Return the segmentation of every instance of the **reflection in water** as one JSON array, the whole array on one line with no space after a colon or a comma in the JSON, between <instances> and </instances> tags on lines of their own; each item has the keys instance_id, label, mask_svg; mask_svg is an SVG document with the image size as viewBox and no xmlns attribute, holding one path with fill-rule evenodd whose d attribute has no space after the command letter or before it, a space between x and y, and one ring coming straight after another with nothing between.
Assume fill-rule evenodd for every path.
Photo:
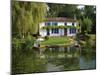
<instances>
[{"instance_id":1,"label":"reflection in water","mask_svg":"<svg viewBox=\"0 0 100 75\"><path fill-rule=\"evenodd\" d=\"M17 73L27 73L42 72L60 71L76 70L87 69L95 69L96 67L96 63L95 52L92 52L92 50L94 50L92 47L90 52L88 51L89 52L85 51L90 49L86 48L78 48L70 46L68 47L60 47L48 48L44 48L37 50L33 50L25 52L22 52L20 49L20 53L16 53L18 52L13 53L13 59L17 59L13 61L12 66L13 64L12 68L12 72Z\"/></svg>"}]
</instances>

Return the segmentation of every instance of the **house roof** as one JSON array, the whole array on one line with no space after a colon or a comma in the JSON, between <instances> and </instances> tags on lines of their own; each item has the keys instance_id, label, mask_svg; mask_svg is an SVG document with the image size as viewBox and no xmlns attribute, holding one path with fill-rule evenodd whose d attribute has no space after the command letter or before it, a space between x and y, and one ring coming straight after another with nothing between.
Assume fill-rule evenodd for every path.
<instances>
[{"instance_id":1,"label":"house roof","mask_svg":"<svg viewBox=\"0 0 100 75\"><path fill-rule=\"evenodd\" d=\"M67 18L63 17L57 17L55 18L46 18L46 20L44 21L51 22L49 21L61 22L76 22L77 20Z\"/></svg>"}]
</instances>

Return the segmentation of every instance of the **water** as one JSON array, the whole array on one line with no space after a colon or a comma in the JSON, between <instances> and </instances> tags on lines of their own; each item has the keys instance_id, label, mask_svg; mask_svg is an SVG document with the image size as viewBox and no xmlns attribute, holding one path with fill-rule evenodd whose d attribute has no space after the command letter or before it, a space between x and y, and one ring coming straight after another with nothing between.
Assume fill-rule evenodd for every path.
<instances>
[{"instance_id":1,"label":"water","mask_svg":"<svg viewBox=\"0 0 100 75\"><path fill-rule=\"evenodd\" d=\"M96 67L96 59L95 54L96 56L95 49L96 48L89 48L85 47L81 48L78 48L70 46L68 47L60 47L50 48L36 49L24 51L20 51L18 54L17 52L13 53L13 60L15 61L12 61L12 72L15 73L31 73L44 72L48 72L63 71L69 71L80 70L95 69Z\"/></svg>"}]
</instances>

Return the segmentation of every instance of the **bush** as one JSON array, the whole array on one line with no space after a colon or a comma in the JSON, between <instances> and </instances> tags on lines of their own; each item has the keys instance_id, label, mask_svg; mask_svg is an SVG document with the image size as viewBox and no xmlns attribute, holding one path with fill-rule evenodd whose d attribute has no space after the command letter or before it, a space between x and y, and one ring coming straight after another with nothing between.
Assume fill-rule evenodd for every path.
<instances>
[{"instance_id":1,"label":"bush","mask_svg":"<svg viewBox=\"0 0 100 75\"><path fill-rule=\"evenodd\" d=\"M31 50L33 47L34 43L34 39L27 38L25 41L24 45L24 49L27 50Z\"/></svg>"},{"instance_id":2,"label":"bush","mask_svg":"<svg viewBox=\"0 0 100 75\"><path fill-rule=\"evenodd\" d=\"M22 45L22 40L21 39L13 38L12 41L12 48L17 50L20 49L21 49Z\"/></svg>"},{"instance_id":3,"label":"bush","mask_svg":"<svg viewBox=\"0 0 100 75\"><path fill-rule=\"evenodd\" d=\"M19 49L25 50L29 50L33 48L34 40L35 39L30 36L26 37L28 38L23 39L13 38L12 41L12 48L16 50L21 50Z\"/></svg>"},{"instance_id":4,"label":"bush","mask_svg":"<svg viewBox=\"0 0 100 75\"><path fill-rule=\"evenodd\" d=\"M49 38L49 36L45 36L45 40L48 40Z\"/></svg>"}]
</instances>

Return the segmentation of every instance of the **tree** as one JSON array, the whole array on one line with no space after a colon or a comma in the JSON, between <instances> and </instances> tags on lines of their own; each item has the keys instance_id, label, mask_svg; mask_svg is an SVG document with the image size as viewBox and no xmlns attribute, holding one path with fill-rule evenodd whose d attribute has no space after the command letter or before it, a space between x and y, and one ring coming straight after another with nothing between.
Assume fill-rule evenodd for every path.
<instances>
[{"instance_id":1,"label":"tree","mask_svg":"<svg viewBox=\"0 0 100 75\"><path fill-rule=\"evenodd\" d=\"M72 17L70 18L74 17L75 12L77 8L77 6L76 5L62 4L57 4L49 3L47 4L49 8L49 10L47 16L48 17Z\"/></svg>"},{"instance_id":2,"label":"tree","mask_svg":"<svg viewBox=\"0 0 100 75\"><path fill-rule=\"evenodd\" d=\"M49 10L47 13L47 17L58 17L58 13L62 10L63 5L61 4L48 3L47 3Z\"/></svg>"},{"instance_id":3,"label":"tree","mask_svg":"<svg viewBox=\"0 0 100 75\"><path fill-rule=\"evenodd\" d=\"M77 6L76 5L72 5L66 4L67 5L62 5L62 10L60 10L59 14L58 12L58 17L65 17L70 18L74 18L74 16L76 13L75 12L77 8Z\"/></svg>"},{"instance_id":4,"label":"tree","mask_svg":"<svg viewBox=\"0 0 100 75\"><path fill-rule=\"evenodd\" d=\"M84 7L76 10L76 14L78 21L79 19L79 24L80 24L82 28L81 27L83 34L85 29L84 30L85 25L84 27L83 24L84 26L83 21L85 21L85 20L88 16L88 19L90 19L92 23L90 27L92 28L88 28L92 30L88 31L88 33L94 33L95 35L96 31L96 7L94 6L84 6Z\"/></svg>"},{"instance_id":5,"label":"tree","mask_svg":"<svg viewBox=\"0 0 100 75\"><path fill-rule=\"evenodd\" d=\"M40 26L38 26L41 21L43 21L46 14L46 4L44 3L36 3L30 2L16 1L12 1L12 31L14 35L15 33L21 35L19 36L23 36L23 38L27 36L28 33L37 33L38 31L38 27Z\"/></svg>"},{"instance_id":6,"label":"tree","mask_svg":"<svg viewBox=\"0 0 100 75\"><path fill-rule=\"evenodd\" d=\"M84 17L86 18L87 17L91 19L92 23L91 28L91 32L89 33L94 33L95 35L96 31L96 7L94 6L85 6L84 9Z\"/></svg>"},{"instance_id":7,"label":"tree","mask_svg":"<svg viewBox=\"0 0 100 75\"><path fill-rule=\"evenodd\" d=\"M81 25L82 29L81 27L82 33L87 33L91 31L91 29L92 25L91 27L92 23L91 18L90 20L87 16L87 18L84 18L82 22L82 27Z\"/></svg>"},{"instance_id":8,"label":"tree","mask_svg":"<svg viewBox=\"0 0 100 75\"><path fill-rule=\"evenodd\" d=\"M95 6L86 6L84 7L84 11L85 17L93 18L92 17L92 15L95 14Z\"/></svg>"}]
</instances>

